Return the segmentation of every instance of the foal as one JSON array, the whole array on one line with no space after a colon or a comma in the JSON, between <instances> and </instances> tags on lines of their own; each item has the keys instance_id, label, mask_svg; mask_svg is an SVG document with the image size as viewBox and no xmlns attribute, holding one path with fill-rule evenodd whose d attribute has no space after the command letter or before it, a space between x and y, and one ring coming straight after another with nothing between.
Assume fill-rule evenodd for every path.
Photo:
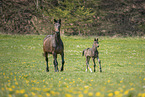
<instances>
[{"instance_id":1,"label":"foal","mask_svg":"<svg viewBox=\"0 0 145 97\"><path fill-rule=\"evenodd\" d=\"M58 69L57 54L60 54L62 59L62 64L61 71L63 71L64 67L64 62L65 64L64 59L64 48L63 43L60 36L61 19L57 20L54 19L54 23L55 31L54 35L48 35L44 38L43 45L43 49L46 62L46 71L49 72L48 59L48 54L52 54L54 59L53 63L54 63L55 72L56 72L60 71Z\"/></svg>"},{"instance_id":2,"label":"foal","mask_svg":"<svg viewBox=\"0 0 145 97\"><path fill-rule=\"evenodd\" d=\"M83 50L82 55L82 56L85 55L86 59L86 72L87 72L89 66L89 69L92 73L92 71L89 65L90 58L92 57L94 65L94 73L96 70L95 69L96 65L95 62L95 58L97 58L99 63L100 68L100 72L102 72L101 65L101 60L99 60L99 56L98 55L99 53L97 49L99 46L98 38L96 39L95 37L94 42L92 48L88 48Z\"/></svg>"}]
</instances>

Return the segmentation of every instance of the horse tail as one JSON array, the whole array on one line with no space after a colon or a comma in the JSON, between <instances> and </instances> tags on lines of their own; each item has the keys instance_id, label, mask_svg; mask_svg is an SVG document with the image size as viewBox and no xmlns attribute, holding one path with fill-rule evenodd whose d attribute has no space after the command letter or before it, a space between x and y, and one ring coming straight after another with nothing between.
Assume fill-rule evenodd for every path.
<instances>
[{"instance_id":1,"label":"horse tail","mask_svg":"<svg viewBox=\"0 0 145 97\"><path fill-rule=\"evenodd\" d=\"M88 49L84 49L82 53L82 56L84 56L84 51L89 49L91 48L86 48Z\"/></svg>"},{"instance_id":2,"label":"horse tail","mask_svg":"<svg viewBox=\"0 0 145 97\"><path fill-rule=\"evenodd\" d=\"M45 57L45 53L42 53L42 56Z\"/></svg>"},{"instance_id":3,"label":"horse tail","mask_svg":"<svg viewBox=\"0 0 145 97\"><path fill-rule=\"evenodd\" d=\"M86 50L83 50L82 55L83 57L84 55L84 51Z\"/></svg>"}]
</instances>

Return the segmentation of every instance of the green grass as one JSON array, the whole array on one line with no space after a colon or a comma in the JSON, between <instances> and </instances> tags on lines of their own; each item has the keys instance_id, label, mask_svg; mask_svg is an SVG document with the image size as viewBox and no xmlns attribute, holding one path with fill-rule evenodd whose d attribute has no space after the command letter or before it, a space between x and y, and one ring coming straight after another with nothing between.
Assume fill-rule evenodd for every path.
<instances>
[{"instance_id":1,"label":"green grass","mask_svg":"<svg viewBox=\"0 0 145 97\"><path fill-rule=\"evenodd\" d=\"M93 73L89 72L85 72L86 65L85 64L85 57L81 55L82 51L88 47L92 47L93 39L95 37L83 37L61 36L64 43L65 49L65 68L64 72L54 72L53 59L51 54L49 57L49 62L50 72L45 72L46 68L45 61L44 57L42 56L43 50L42 51L43 38L46 36L29 35L23 36L25 35L0 35L0 97L31 97L43 97L47 96L60 97L81 97L98 96L105 97L109 96L113 96L120 97L118 96L129 97L134 97L139 96L145 97L145 39L136 37L132 38L128 37L129 38L117 38L103 37L99 37L100 48L98 49L100 53L100 58L102 62L102 68L103 72L100 74L97 60L96 59L97 67L97 72ZM58 56L59 69L61 66L61 58L62 57ZM93 70L93 63L91 59L90 65Z\"/></svg>"}]
</instances>

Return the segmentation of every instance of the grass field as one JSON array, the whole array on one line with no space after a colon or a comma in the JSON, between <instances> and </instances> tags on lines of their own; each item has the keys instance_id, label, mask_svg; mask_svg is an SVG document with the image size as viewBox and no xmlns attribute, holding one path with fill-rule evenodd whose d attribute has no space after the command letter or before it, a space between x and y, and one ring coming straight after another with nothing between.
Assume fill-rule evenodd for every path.
<instances>
[{"instance_id":1,"label":"grass field","mask_svg":"<svg viewBox=\"0 0 145 97\"><path fill-rule=\"evenodd\" d=\"M65 36L61 36L64 43L65 49L65 63L64 72L54 72L54 69L52 55L49 56L49 62L50 72L45 72L46 68L45 61L44 57L42 56L43 50L42 51L43 38L46 36L30 35L0 35L0 97L44 97L48 96L52 97L86 97L97 96L106 97L110 96L115 97L145 97L145 39L137 37L129 38L131 37L125 38L117 38L103 37L99 37L99 42L100 46L99 49L100 55L99 55L102 62L102 68L103 72L100 74L97 60L96 59L97 67L97 72L93 73L89 72L85 72L86 65L85 64L85 57L81 55L83 50L88 47L92 47L94 37L83 37ZM59 55L58 57L59 69L61 66L61 59ZM90 65L93 70L93 63L91 59Z\"/></svg>"}]
</instances>

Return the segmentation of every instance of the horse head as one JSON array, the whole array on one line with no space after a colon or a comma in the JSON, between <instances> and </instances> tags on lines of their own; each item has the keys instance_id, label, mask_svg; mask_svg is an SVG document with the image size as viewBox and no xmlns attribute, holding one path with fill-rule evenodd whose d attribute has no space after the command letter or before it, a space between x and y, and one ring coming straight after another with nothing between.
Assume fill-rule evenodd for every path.
<instances>
[{"instance_id":1,"label":"horse head","mask_svg":"<svg viewBox=\"0 0 145 97\"><path fill-rule=\"evenodd\" d=\"M92 44L96 47L100 47L99 46L98 38L94 38L94 43Z\"/></svg>"},{"instance_id":2,"label":"horse head","mask_svg":"<svg viewBox=\"0 0 145 97\"><path fill-rule=\"evenodd\" d=\"M60 32L61 23L61 19L58 20L54 19L54 26L55 32Z\"/></svg>"}]
</instances>

